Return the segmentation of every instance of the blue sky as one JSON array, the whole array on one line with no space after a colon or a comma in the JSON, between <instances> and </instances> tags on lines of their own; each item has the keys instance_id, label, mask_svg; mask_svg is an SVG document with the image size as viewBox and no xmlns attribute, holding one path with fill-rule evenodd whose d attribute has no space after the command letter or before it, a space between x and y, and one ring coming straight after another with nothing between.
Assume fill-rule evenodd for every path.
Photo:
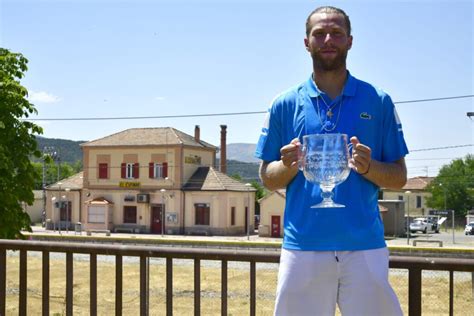
<instances>
[{"instance_id":1,"label":"blue sky","mask_svg":"<svg viewBox=\"0 0 474 316\"><path fill-rule=\"evenodd\" d=\"M145 116L265 111L276 94L307 79L311 72L311 61L303 46L305 17L316 7L322 5L336 5L344 9L351 18L354 40L348 58L348 67L352 74L381 88L390 94L394 102L474 94L473 77L473 1L258 1L104 1L42 1L0 0L0 46L22 53L29 59L29 69L22 83L30 90L30 98L39 111L38 118ZM219 145L221 123L228 125L228 143L256 143L264 118L263 114L253 115L111 121L59 121L38 122L44 129L44 137L78 140L93 140L128 128L171 126L193 135L194 125L201 125L201 139ZM465 113L474 110L474 98L402 104L396 106L402 122L409 150L474 144L474 121L469 120ZM474 146L437 150L415 151L406 157L410 176L436 174L440 166L474 151Z\"/></svg>"}]
</instances>

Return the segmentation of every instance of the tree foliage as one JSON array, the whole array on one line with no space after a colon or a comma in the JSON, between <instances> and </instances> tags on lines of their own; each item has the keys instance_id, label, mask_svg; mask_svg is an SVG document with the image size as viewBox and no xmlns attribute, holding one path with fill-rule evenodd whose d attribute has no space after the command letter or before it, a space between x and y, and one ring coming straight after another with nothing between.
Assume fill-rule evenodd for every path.
<instances>
[{"instance_id":1,"label":"tree foliage","mask_svg":"<svg viewBox=\"0 0 474 316\"><path fill-rule=\"evenodd\" d=\"M58 177L58 164L55 163L46 159L45 166L45 185L49 185L58 181L69 177L81 171L82 171L82 163L78 161L78 162L72 164L64 162L60 164L59 169L59 180ZM36 173L40 174L41 176L35 184L35 189L38 190L42 189L42 183L43 163L39 162L32 162Z\"/></svg>"},{"instance_id":2,"label":"tree foliage","mask_svg":"<svg viewBox=\"0 0 474 316\"><path fill-rule=\"evenodd\" d=\"M444 209L446 203L446 209L453 209L458 216L464 215L474 207L474 155L469 155L462 159L458 159L454 160L448 165L443 166L440 170L438 175L430 184L427 189L432 195L432 197L427 199L427 205L432 208L439 209Z\"/></svg>"},{"instance_id":3,"label":"tree foliage","mask_svg":"<svg viewBox=\"0 0 474 316\"><path fill-rule=\"evenodd\" d=\"M38 112L27 98L27 89L20 84L20 80L27 70L27 59L20 54L11 52L5 48L0 48L0 202L0 238L22 238L21 230L31 231L29 216L23 210L21 204L26 203L30 205L34 202L33 187L39 176L30 161L31 156L39 157L41 154L37 149L35 134L42 134L42 129L33 123L22 120Z\"/></svg>"}]
</instances>

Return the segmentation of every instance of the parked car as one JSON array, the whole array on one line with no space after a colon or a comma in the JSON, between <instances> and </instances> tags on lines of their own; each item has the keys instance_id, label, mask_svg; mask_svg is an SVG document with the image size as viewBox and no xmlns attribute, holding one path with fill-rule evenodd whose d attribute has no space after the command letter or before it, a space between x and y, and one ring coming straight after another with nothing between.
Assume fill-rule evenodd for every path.
<instances>
[{"instance_id":1,"label":"parked car","mask_svg":"<svg viewBox=\"0 0 474 316\"><path fill-rule=\"evenodd\" d=\"M438 222L439 218L440 217L436 217L430 216L428 217L427 218L428 222L432 224L432 229L433 229L435 233L439 233L440 226Z\"/></svg>"},{"instance_id":2,"label":"parked car","mask_svg":"<svg viewBox=\"0 0 474 316\"><path fill-rule=\"evenodd\" d=\"M437 228L437 225L435 225L430 221L426 218L415 218L413 222L410 225L410 232L413 233L417 232L421 232L425 234L429 232L436 232Z\"/></svg>"},{"instance_id":3,"label":"parked car","mask_svg":"<svg viewBox=\"0 0 474 316\"><path fill-rule=\"evenodd\" d=\"M471 222L465 226L465 235L474 235L474 222Z\"/></svg>"}]
</instances>

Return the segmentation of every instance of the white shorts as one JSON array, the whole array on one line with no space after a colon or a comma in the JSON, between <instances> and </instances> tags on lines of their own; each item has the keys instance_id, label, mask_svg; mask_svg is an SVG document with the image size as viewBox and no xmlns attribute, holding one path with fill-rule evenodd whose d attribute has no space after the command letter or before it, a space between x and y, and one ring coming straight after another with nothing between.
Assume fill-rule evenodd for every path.
<instances>
[{"instance_id":1,"label":"white shorts","mask_svg":"<svg viewBox=\"0 0 474 316\"><path fill-rule=\"evenodd\" d=\"M337 303L342 315L380 316L391 315L403 315L398 299L388 281L388 248L359 251L299 251L282 249L278 278L277 295L275 307L275 315L281 316L286 315L296 316L311 315L334 315Z\"/></svg>"}]
</instances>

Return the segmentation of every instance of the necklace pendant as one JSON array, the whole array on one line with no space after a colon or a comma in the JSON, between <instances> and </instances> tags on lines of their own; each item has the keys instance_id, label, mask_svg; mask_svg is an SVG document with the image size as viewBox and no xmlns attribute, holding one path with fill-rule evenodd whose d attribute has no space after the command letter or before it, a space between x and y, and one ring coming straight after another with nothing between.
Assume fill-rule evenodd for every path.
<instances>
[{"instance_id":1,"label":"necklace pendant","mask_svg":"<svg viewBox=\"0 0 474 316\"><path fill-rule=\"evenodd\" d=\"M332 118L333 114L331 110L332 109L328 109L328 111L326 113L327 116L330 120Z\"/></svg>"}]
</instances>

